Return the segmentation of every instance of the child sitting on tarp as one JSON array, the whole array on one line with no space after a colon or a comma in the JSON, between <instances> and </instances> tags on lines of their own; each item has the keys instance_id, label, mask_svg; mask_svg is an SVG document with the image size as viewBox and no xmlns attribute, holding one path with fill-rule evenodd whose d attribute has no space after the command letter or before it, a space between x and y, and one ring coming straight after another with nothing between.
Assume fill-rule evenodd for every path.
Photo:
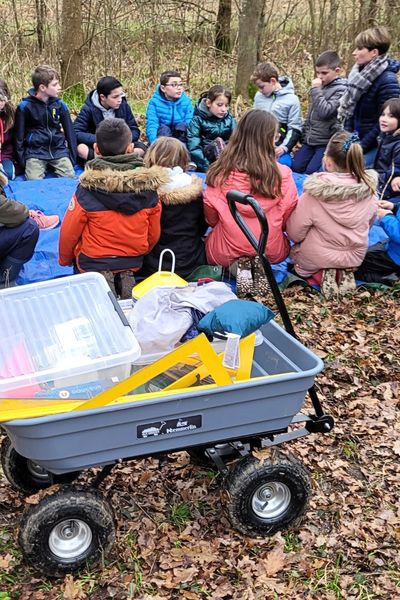
<instances>
[{"instance_id":1,"label":"child sitting on tarp","mask_svg":"<svg viewBox=\"0 0 400 600\"><path fill-rule=\"evenodd\" d=\"M96 158L86 164L86 169L80 178L80 183L70 203L61 226L59 249L59 262L62 267L74 264L76 272L94 271L102 272L112 289L118 296L126 298L130 297L134 282L133 273L142 267L143 257L153 248L160 236L160 224L161 206L157 194L157 188L169 181L168 171L160 167L143 168L143 159L134 154L131 130L122 119L111 118L102 121L96 131L96 140L94 147Z\"/></svg>"},{"instance_id":2,"label":"child sitting on tarp","mask_svg":"<svg viewBox=\"0 0 400 600\"><path fill-rule=\"evenodd\" d=\"M57 215L46 216L40 211L30 211L25 204L7 198L4 193L3 187L8 181L4 174L0 171L0 289L14 286L18 275L24 264L32 258L39 235L39 229L52 229L58 225L59 219Z\"/></svg>"},{"instance_id":3,"label":"child sitting on tarp","mask_svg":"<svg viewBox=\"0 0 400 600\"><path fill-rule=\"evenodd\" d=\"M204 217L202 194L202 180L196 176L186 173L190 158L188 151L182 142L172 137L159 137L150 147L143 162L148 168L156 165L168 168L170 180L167 184L160 187L158 194L162 204L161 227L161 237L149 254L144 257L143 266L140 274L146 277L157 271L161 252L168 247L173 251L176 259L175 272L185 278L201 265L206 264L205 247L203 237L208 227ZM163 258L162 270L170 270L172 266L171 258L169 254Z\"/></svg>"},{"instance_id":4,"label":"child sitting on tarp","mask_svg":"<svg viewBox=\"0 0 400 600\"><path fill-rule=\"evenodd\" d=\"M378 212L379 223L387 235L389 240L385 242L379 242L369 248L363 262L355 274L356 278L366 282L381 283L389 285L400 282L400 204L382 200L378 203L379 207Z\"/></svg>"},{"instance_id":5,"label":"child sitting on tarp","mask_svg":"<svg viewBox=\"0 0 400 600\"><path fill-rule=\"evenodd\" d=\"M92 160L95 156L93 146L96 140L96 128L102 121L112 117L123 119L130 128L134 145L134 153L139 156L143 156L146 150L146 145L139 141L140 135L140 131L134 116L128 103L121 82L114 77L110 76L106 76L101 78L97 83L96 89L92 90L88 95L84 104L74 122L74 127L78 144L77 151L79 157L85 161Z\"/></svg>"}]
</instances>

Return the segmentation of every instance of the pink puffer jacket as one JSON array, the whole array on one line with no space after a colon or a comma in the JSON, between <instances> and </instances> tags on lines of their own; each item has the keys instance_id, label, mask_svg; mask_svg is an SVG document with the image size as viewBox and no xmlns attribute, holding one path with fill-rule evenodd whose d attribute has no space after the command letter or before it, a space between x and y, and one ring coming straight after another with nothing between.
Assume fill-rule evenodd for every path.
<instances>
[{"instance_id":1,"label":"pink puffer jacket","mask_svg":"<svg viewBox=\"0 0 400 600\"><path fill-rule=\"evenodd\" d=\"M287 234L295 243L289 254L295 265L296 272L305 278L322 269L329 268L340 269L358 267L364 259L368 246L368 233L377 213L376 197L364 182L359 183L348 173L337 173L319 172L310 176L304 184L304 191L294 211L287 222ZM367 171L373 181L377 182L377 174L373 171Z\"/></svg>"},{"instance_id":2,"label":"pink puffer jacket","mask_svg":"<svg viewBox=\"0 0 400 600\"><path fill-rule=\"evenodd\" d=\"M250 183L247 174L239 171L232 171L222 186L218 187L207 186L204 195L204 208L206 220L213 229L206 239L206 253L209 264L218 264L227 267L239 257L244 256L255 256L256 252L248 242L231 215L225 194L230 190L237 190L250 195ZM296 205L298 197L296 188L290 168L278 164L282 177L282 196L275 199L266 198L258 194L254 195L266 214L268 222L269 230L266 252L271 263L276 264L285 259L289 253L289 243L285 233L286 221ZM237 204L238 210L258 239L260 235L260 227L256 216L251 207Z\"/></svg>"}]
</instances>

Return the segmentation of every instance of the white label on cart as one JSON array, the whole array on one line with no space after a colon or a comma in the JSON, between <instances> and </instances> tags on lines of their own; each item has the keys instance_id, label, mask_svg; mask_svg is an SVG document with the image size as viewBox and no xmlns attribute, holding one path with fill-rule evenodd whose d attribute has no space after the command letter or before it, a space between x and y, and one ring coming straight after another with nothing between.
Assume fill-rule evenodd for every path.
<instances>
[{"instance_id":1,"label":"white label on cart","mask_svg":"<svg viewBox=\"0 0 400 600\"><path fill-rule=\"evenodd\" d=\"M222 365L235 370L239 368L240 364L239 347L240 335L232 333L228 333L227 338L223 360Z\"/></svg>"},{"instance_id":2,"label":"white label on cart","mask_svg":"<svg viewBox=\"0 0 400 600\"><path fill-rule=\"evenodd\" d=\"M168 420L142 424L137 427L137 437L140 438L156 437L160 435L170 434L191 431L201 428L202 424L202 419L201 415L196 415L194 416L182 417Z\"/></svg>"}]
</instances>

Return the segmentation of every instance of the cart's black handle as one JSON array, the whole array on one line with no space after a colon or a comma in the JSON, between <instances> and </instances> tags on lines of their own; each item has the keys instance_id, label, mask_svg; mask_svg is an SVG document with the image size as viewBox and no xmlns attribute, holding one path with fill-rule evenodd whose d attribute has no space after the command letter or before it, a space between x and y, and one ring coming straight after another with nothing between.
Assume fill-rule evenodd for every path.
<instances>
[{"instance_id":1,"label":"cart's black handle","mask_svg":"<svg viewBox=\"0 0 400 600\"><path fill-rule=\"evenodd\" d=\"M228 204L232 215L235 221L249 242L253 247L259 256L264 253L269 231L267 219L263 210L253 196L234 190L232 190L227 193ZM236 203L247 205L250 205L256 215L260 225L261 233L259 241L255 236L237 209Z\"/></svg>"},{"instance_id":2,"label":"cart's black handle","mask_svg":"<svg viewBox=\"0 0 400 600\"><path fill-rule=\"evenodd\" d=\"M114 296L113 292L109 291L108 295L110 299L113 304L115 310L119 316L124 326L128 326L129 328L129 323L121 307L118 302L117 298Z\"/></svg>"},{"instance_id":3,"label":"cart's black handle","mask_svg":"<svg viewBox=\"0 0 400 600\"><path fill-rule=\"evenodd\" d=\"M235 221L249 242L256 251L261 261L269 284L284 325L287 332L297 339L298 339L294 329L278 285L276 281L269 261L265 254L265 249L269 231L267 218L262 208L253 196L234 190L230 190L227 194L228 205L231 213ZM256 215L260 225L261 231L259 241L255 236L237 209L236 203L250 205ZM308 390L314 407L317 417L325 417L324 413L316 391L314 385Z\"/></svg>"},{"instance_id":4,"label":"cart's black handle","mask_svg":"<svg viewBox=\"0 0 400 600\"><path fill-rule=\"evenodd\" d=\"M268 222L265 213L259 204L253 196L234 190L227 192L227 198L230 211L235 221L247 239L256 251L261 261L269 284L286 330L294 337L297 337L292 324L269 261L265 254L265 249L268 237ZM237 209L236 203L250 205L256 215L260 225L261 233L259 241L255 236Z\"/></svg>"}]
</instances>

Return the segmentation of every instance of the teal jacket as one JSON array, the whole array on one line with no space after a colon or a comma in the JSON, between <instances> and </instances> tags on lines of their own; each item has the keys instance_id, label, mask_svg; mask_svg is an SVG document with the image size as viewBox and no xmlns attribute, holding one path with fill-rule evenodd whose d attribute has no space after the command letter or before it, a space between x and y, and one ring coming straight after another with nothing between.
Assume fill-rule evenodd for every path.
<instances>
[{"instance_id":1,"label":"teal jacket","mask_svg":"<svg viewBox=\"0 0 400 600\"><path fill-rule=\"evenodd\" d=\"M204 99L200 98L195 108L194 115L187 132L187 146L191 156L191 160L197 165L198 172L206 172L210 164L204 153L204 148L218 137L221 137L226 143L229 139L233 130L236 126L236 122L232 115L228 112L223 119L214 116L209 110Z\"/></svg>"}]
</instances>

